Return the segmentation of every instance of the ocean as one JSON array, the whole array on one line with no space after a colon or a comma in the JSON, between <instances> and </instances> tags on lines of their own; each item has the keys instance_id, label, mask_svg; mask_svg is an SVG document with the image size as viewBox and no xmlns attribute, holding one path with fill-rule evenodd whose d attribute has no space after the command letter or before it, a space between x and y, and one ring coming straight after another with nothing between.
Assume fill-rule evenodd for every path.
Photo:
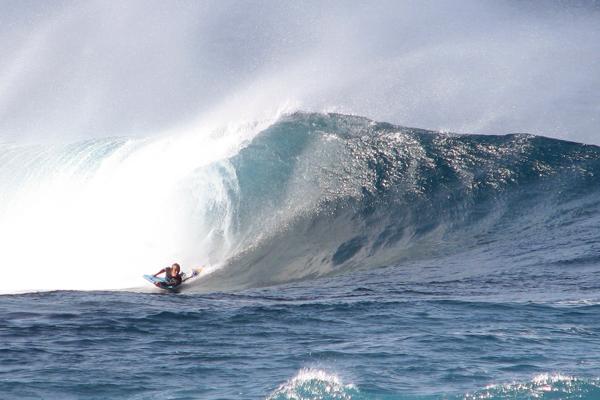
<instances>
[{"instance_id":1,"label":"ocean","mask_svg":"<svg viewBox=\"0 0 600 400\"><path fill-rule=\"evenodd\" d=\"M494 135L454 134L402 127L357 116L298 112L261 122L213 130L210 134L166 135L156 138L105 138L51 146L0 144L0 253L9 270L0 286L0 399L360 399L600 399L600 147L524 134ZM176 294L152 288L141 276L178 261L185 270L204 263L206 274Z\"/></svg>"}]
</instances>

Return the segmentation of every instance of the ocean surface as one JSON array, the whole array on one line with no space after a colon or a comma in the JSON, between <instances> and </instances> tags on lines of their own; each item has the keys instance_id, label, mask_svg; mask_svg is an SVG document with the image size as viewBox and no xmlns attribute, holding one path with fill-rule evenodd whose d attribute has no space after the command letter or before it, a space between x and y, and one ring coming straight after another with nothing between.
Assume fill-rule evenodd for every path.
<instances>
[{"instance_id":1,"label":"ocean surface","mask_svg":"<svg viewBox=\"0 0 600 400\"><path fill-rule=\"evenodd\" d=\"M143 139L112 138L49 146L0 144L0 254L6 269L0 291L0 399L561 399L600 399L600 147L522 134L500 135L461 135L406 128L341 114L296 113L268 121L192 134ZM206 263L206 274L175 294L154 289L141 278L176 260L186 268Z\"/></svg>"}]
</instances>

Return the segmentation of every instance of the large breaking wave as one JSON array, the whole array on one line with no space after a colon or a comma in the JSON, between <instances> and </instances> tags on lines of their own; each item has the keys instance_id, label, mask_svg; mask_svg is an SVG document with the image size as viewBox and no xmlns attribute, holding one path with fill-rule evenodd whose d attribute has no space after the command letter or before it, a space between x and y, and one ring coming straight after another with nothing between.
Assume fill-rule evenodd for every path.
<instances>
[{"instance_id":1,"label":"large breaking wave","mask_svg":"<svg viewBox=\"0 0 600 400\"><path fill-rule=\"evenodd\" d=\"M150 140L104 139L54 147L0 145L0 238L4 271L14 267L31 271L31 280L1 285L0 292L46 289L106 289L140 286L139 276L176 259L186 265L210 263L214 270L194 290L223 290L268 285L440 256L491 244L510 243L516 237L532 237L548 246L560 245L559 229L584 229L597 223L600 180L600 147L522 134L500 136L447 134L378 123L361 117L336 114L294 113L271 123L257 123L214 131L204 135L169 136ZM565 262L558 253L551 253L552 262Z\"/></svg>"}]
</instances>

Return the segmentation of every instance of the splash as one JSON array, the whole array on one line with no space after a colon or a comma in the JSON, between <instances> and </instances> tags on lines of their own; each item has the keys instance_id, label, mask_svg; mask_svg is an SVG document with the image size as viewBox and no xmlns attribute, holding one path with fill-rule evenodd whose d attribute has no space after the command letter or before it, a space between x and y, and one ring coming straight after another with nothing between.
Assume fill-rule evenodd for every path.
<instances>
[{"instance_id":1,"label":"splash","mask_svg":"<svg viewBox=\"0 0 600 400\"><path fill-rule=\"evenodd\" d=\"M267 399L270 400L307 400L311 399L334 400L349 400L361 398L358 390L353 384L344 384L338 376L320 369L305 368L300 370L297 375L276 389Z\"/></svg>"},{"instance_id":2,"label":"splash","mask_svg":"<svg viewBox=\"0 0 600 400\"><path fill-rule=\"evenodd\" d=\"M518 400L539 399L543 400L550 399L560 399L564 400L579 399L597 399L600 395L600 380L587 380L560 374L546 374L535 376L530 382L491 385L480 391L465 396L463 400L500 400L509 399Z\"/></svg>"},{"instance_id":3,"label":"splash","mask_svg":"<svg viewBox=\"0 0 600 400\"><path fill-rule=\"evenodd\" d=\"M323 370L310 368L300 370L297 375L280 386L266 399L269 400L337 400L384 399L431 400L529 400L533 399L548 400L552 399L571 400L577 399L588 400L597 399L600 394L600 379L586 379L560 374L541 374L534 377L529 381L490 385L484 389L462 395L455 395L443 394L422 396L417 394L403 393L387 394L370 391L364 391L351 384L344 384L337 375Z\"/></svg>"}]
</instances>

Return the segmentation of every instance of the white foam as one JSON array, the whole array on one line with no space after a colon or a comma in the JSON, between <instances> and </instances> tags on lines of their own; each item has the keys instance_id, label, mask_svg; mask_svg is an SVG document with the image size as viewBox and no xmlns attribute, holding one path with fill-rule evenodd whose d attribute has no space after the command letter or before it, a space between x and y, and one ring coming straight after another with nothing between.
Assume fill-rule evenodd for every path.
<instances>
[{"instance_id":1,"label":"white foam","mask_svg":"<svg viewBox=\"0 0 600 400\"><path fill-rule=\"evenodd\" d=\"M200 122L147 139L116 140L111 144L118 149L105 156L106 140L41 148L3 146L0 151L12 151L22 155L17 161L0 166L0 183L4 190L0 198L0 268L5 278L0 283L0 293L11 293L46 290L105 290L129 288L143 285L142 273L151 273L173 262L179 262L186 268L221 261L209 259L215 241L220 242L220 255L227 251L231 209L223 177L203 168L234 155L256 135L275 121L284 110L280 108L272 114L253 121L223 121L207 115L204 124ZM220 211L219 218L206 222L204 210L209 206ZM16 174L24 169L27 173L16 179Z\"/></svg>"},{"instance_id":2,"label":"white foam","mask_svg":"<svg viewBox=\"0 0 600 400\"><path fill-rule=\"evenodd\" d=\"M580 393L590 387L597 388L600 382L597 380L583 380L573 376L556 373L544 373L533 376L530 381L488 385L483 390L465 395L465 400L486 399L501 397L506 398L511 397L526 398L544 398L546 393L552 392L553 398L580 398Z\"/></svg>"},{"instance_id":3,"label":"white foam","mask_svg":"<svg viewBox=\"0 0 600 400\"><path fill-rule=\"evenodd\" d=\"M304 399L307 394L312 398L325 398L322 396L328 396L327 398L346 400L352 399L352 394L358 392L353 384L344 384L341 379L337 375L321 369L309 368L303 368L292 378L277 388L268 398L269 400L282 399Z\"/></svg>"}]
</instances>

